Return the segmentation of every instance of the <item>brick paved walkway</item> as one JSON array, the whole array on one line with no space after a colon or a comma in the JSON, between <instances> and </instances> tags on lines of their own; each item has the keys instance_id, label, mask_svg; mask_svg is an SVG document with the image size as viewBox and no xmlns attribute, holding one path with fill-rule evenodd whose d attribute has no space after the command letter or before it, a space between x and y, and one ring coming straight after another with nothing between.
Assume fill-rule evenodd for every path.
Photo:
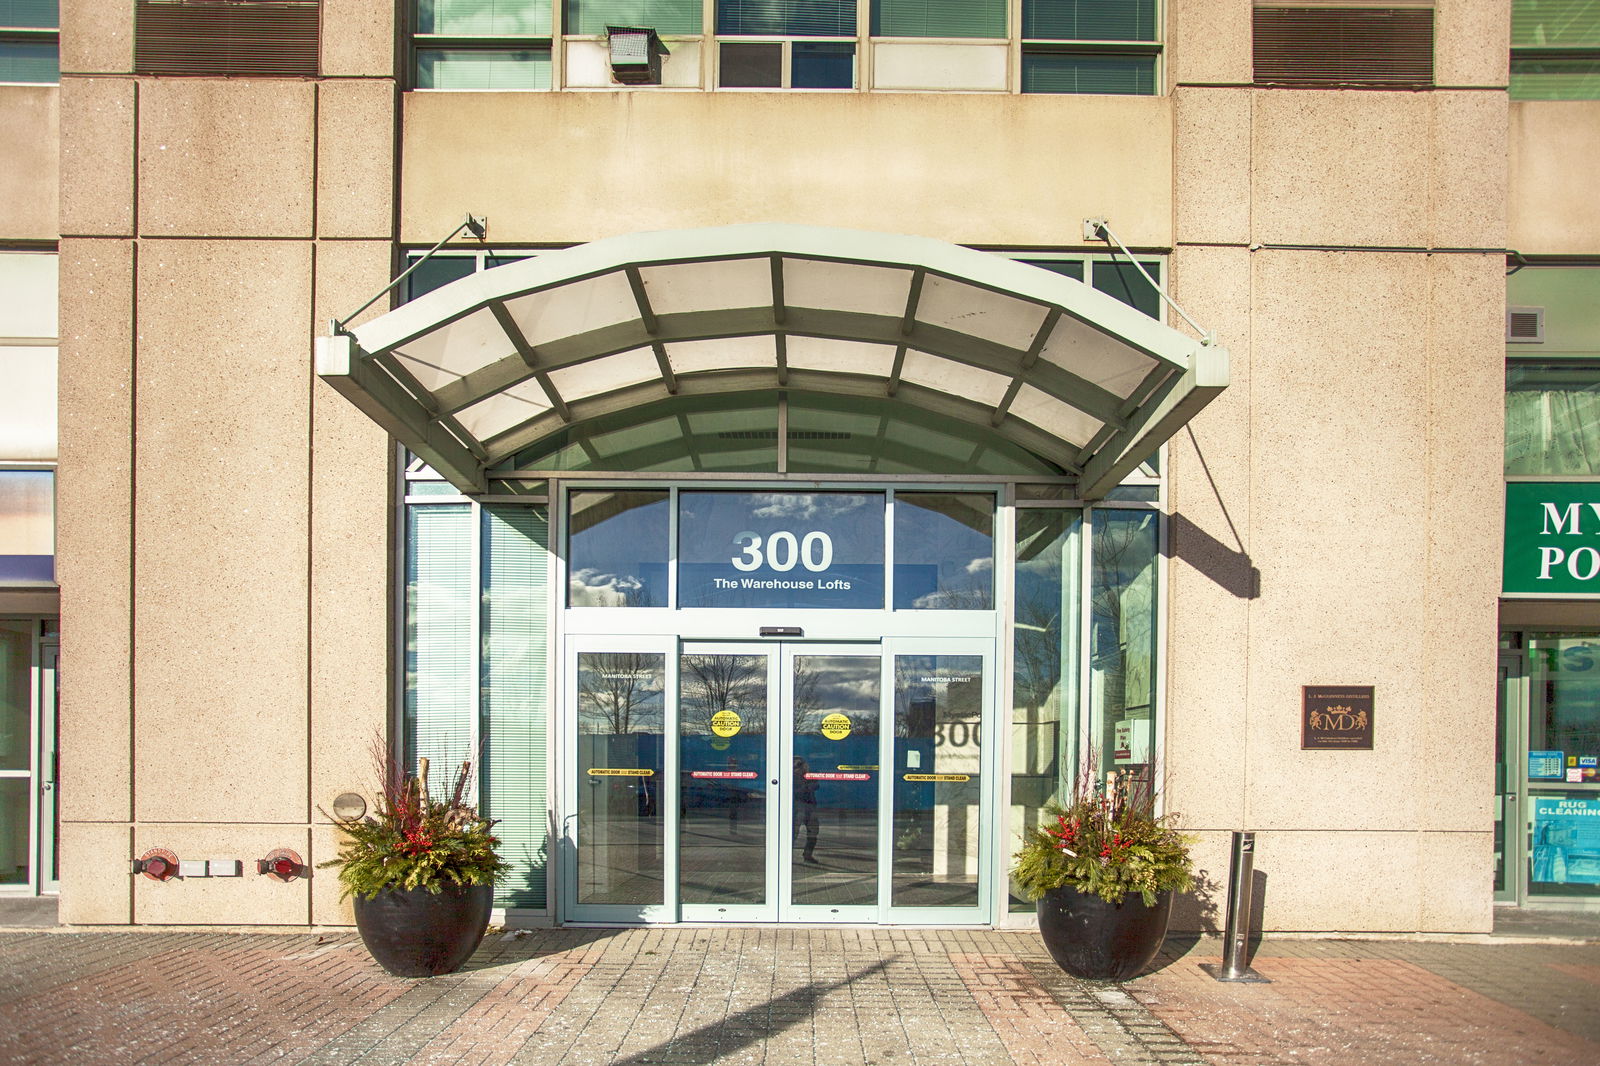
<instances>
[{"instance_id":1,"label":"brick paved walkway","mask_svg":"<svg viewBox=\"0 0 1600 1066\"><path fill-rule=\"evenodd\" d=\"M683 929L494 931L463 973L425 982L392 978L372 963L354 935L127 932L17 932L0 934L0 1063L423 1063L431 1066L711 1064L778 1066L1136 1063L1182 1064L1391 1063L1592 1065L1600 1061L1600 944L1491 944L1274 940L1262 945L1254 966L1271 984L1218 984L1198 968L1218 955L1215 941L1171 943L1157 970L1120 986L1071 980L1047 960L1034 934L960 930Z\"/></svg>"}]
</instances>

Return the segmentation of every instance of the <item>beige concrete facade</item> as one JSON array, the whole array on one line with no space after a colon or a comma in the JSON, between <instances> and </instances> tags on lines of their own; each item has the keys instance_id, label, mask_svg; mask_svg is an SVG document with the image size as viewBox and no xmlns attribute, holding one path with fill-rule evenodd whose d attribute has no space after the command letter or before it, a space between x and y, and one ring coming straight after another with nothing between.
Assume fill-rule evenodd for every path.
<instances>
[{"instance_id":1,"label":"beige concrete facade","mask_svg":"<svg viewBox=\"0 0 1600 1066\"><path fill-rule=\"evenodd\" d=\"M256 877L252 861L285 846L314 863L331 854L323 806L370 779L369 742L387 729L391 446L384 435L312 376L307 355L313 334L381 288L393 273L394 82L392 66L346 47L344 79L316 81L133 78L111 39L65 41L61 95L69 104L59 150L66 170L60 264L73 295L63 301L59 574L66 587L64 648L85 680L63 692L63 773L79 784L64 802L62 920L75 923L348 923L333 892ZM187 884L184 894L126 872L127 859L149 847L245 861L246 877ZM64 25L92 16L71 4Z\"/></svg>"},{"instance_id":2,"label":"beige concrete facade","mask_svg":"<svg viewBox=\"0 0 1600 1066\"><path fill-rule=\"evenodd\" d=\"M1435 92L1251 89L1250 0L1174 0L1166 20L1168 93L1156 97L1028 96L1013 93L401 92L393 4L328 0L320 80L134 77L128 0L74 0L63 7L62 86L0 88L0 240L61 243L59 544L63 652L72 670L63 698L62 920L79 924L340 924L349 920L329 874L284 885L256 876L172 886L127 876L127 860L148 847L250 860L285 846L318 863L333 850L325 809L340 792L370 789L369 739L390 729L395 697L395 449L382 431L311 372L311 341L390 280L402 249L431 246L469 213L488 216L492 247L559 245L632 232L767 221L910 233L988 248L1084 249L1081 220L1103 216L1132 248L1167 254L1175 297L1230 350L1231 384L1169 447L1164 747L1170 804L1198 835L1216 919L1230 830L1258 830L1267 929L1483 932L1491 922L1492 707L1502 526L1505 252L1600 256L1600 209L1588 191L1600 148L1600 103L1508 103L1505 5L1488 0L1439 0ZM1301 685L1373 684L1378 740L1373 752L1302 752L1298 716Z\"/></svg>"}]
</instances>

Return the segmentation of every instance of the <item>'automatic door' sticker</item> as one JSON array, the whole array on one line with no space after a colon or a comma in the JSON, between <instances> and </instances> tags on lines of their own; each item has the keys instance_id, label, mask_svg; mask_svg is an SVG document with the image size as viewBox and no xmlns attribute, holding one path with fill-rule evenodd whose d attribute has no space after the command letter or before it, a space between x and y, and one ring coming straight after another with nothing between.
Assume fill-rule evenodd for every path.
<instances>
[{"instance_id":1,"label":"'automatic door' sticker","mask_svg":"<svg viewBox=\"0 0 1600 1066\"><path fill-rule=\"evenodd\" d=\"M836 741L846 738L851 732L851 721L846 715L836 712L830 714L823 718L820 727L821 734L829 740Z\"/></svg>"}]
</instances>

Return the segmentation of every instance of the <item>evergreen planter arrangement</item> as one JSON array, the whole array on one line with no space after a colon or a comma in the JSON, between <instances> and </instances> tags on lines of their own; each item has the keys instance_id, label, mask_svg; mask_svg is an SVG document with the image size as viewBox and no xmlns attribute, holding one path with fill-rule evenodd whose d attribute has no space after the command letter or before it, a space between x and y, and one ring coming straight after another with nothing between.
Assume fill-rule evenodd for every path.
<instances>
[{"instance_id":1,"label":"evergreen planter arrangement","mask_svg":"<svg viewBox=\"0 0 1600 1066\"><path fill-rule=\"evenodd\" d=\"M1155 816L1152 792L1141 783L1129 784L1112 773L1103 786L1081 786L1068 805L1050 804L1044 824L1024 830L1023 847L1016 855L1012 875L1025 895L1038 901L1039 930L1048 952L1061 968L1076 977L1095 980L1127 980L1137 975L1157 955L1165 936L1173 892L1192 886L1192 862L1188 850L1189 840L1170 825L1170 816ZM1095 776L1091 768L1079 781L1092 781Z\"/></svg>"},{"instance_id":2,"label":"evergreen planter arrangement","mask_svg":"<svg viewBox=\"0 0 1600 1066\"><path fill-rule=\"evenodd\" d=\"M321 865L337 867L344 898L353 897L357 928L372 957L391 973L402 977L431 977L456 971L466 962L483 938L491 911L493 886L507 868L496 852L499 841L491 832L494 823L466 801L471 763L463 762L445 800L434 799L427 783L428 760L422 759L416 775L402 773L382 759L385 783L373 814L337 824L345 836L338 858Z\"/></svg>"}]
</instances>

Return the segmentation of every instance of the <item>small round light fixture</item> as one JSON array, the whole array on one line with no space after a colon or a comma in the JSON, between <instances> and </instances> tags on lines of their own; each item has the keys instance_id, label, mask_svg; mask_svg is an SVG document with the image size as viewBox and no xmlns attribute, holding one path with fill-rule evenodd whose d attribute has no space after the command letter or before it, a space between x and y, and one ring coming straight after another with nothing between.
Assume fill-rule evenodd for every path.
<instances>
[{"instance_id":1,"label":"small round light fixture","mask_svg":"<svg viewBox=\"0 0 1600 1066\"><path fill-rule=\"evenodd\" d=\"M355 821L364 816L367 810L367 804L363 796L354 792L345 792L337 796L332 803L332 811L335 817L342 821Z\"/></svg>"}]
</instances>

